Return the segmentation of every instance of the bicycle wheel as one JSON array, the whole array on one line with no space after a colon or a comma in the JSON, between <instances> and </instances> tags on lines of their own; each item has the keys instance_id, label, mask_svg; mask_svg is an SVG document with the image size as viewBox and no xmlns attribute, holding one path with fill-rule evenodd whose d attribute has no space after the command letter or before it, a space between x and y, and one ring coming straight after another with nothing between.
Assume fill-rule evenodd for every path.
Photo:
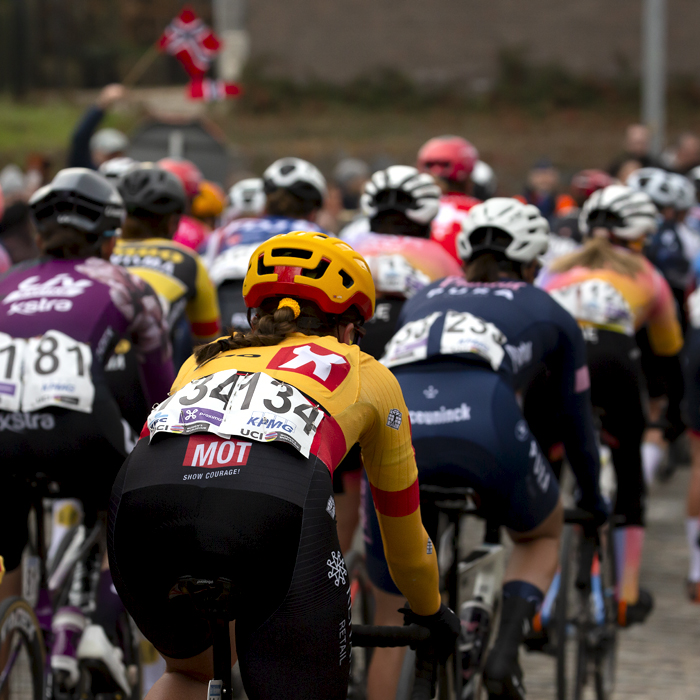
<instances>
[{"instance_id":1,"label":"bicycle wheel","mask_svg":"<svg viewBox=\"0 0 700 700\"><path fill-rule=\"evenodd\" d=\"M560 561L560 582L559 591L556 599L553 630L555 635L557 700L581 700L586 677L587 655L585 632L581 617L585 612L586 602L582 592L577 589L575 583L578 559L580 535L573 526L565 525L562 537Z\"/></svg>"},{"instance_id":2,"label":"bicycle wheel","mask_svg":"<svg viewBox=\"0 0 700 700\"><path fill-rule=\"evenodd\" d=\"M25 600L19 597L11 597L4 601L0 607L0 632L3 666L0 676L0 696L13 700L42 700L43 694L45 657L43 635L33 610Z\"/></svg>"},{"instance_id":3,"label":"bicycle wheel","mask_svg":"<svg viewBox=\"0 0 700 700\"><path fill-rule=\"evenodd\" d=\"M345 559L349 576L352 613L352 624L372 625L374 617L374 600L370 581L366 569L364 558L359 552L350 551ZM348 700L360 700L366 696L366 678L372 654L372 648L358 648L352 648L348 694Z\"/></svg>"},{"instance_id":4,"label":"bicycle wheel","mask_svg":"<svg viewBox=\"0 0 700 700\"><path fill-rule=\"evenodd\" d=\"M608 531L605 535L604 545L601 549L602 557L600 564L600 572L605 618L603 626L599 629L598 638L596 642L594 672L596 696L597 700L610 700L614 690L616 675L617 649L617 606L615 596L616 577L614 543L612 532Z\"/></svg>"}]
</instances>

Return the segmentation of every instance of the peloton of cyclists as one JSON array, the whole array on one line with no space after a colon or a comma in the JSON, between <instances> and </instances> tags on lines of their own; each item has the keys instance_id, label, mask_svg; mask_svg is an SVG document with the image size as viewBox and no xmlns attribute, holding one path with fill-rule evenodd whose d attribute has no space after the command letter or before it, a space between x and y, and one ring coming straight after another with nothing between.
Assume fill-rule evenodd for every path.
<instances>
[{"instance_id":1,"label":"peloton of cyclists","mask_svg":"<svg viewBox=\"0 0 700 700\"><path fill-rule=\"evenodd\" d=\"M98 511L106 511L113 478L137 439L121 417L120 410L105 383L104 368L118 343L125 338L133 345L139 374L148 403L160 400L166 395L174 375L167 329L157 295L146 282L108 261L126 212L118 190L104 178L88 168L71 168L60 171L50 184L36 191L30 203L42 256L14 267L0 279L0 344L3 367L3 391L0 395L0 419L10 428L0 431L0 448L3 453L0 490L4 500L0 513L0 549L8 571L0 587L0 600L21 593L21 557L28 538L27 524L30 505L29 481L40 471L60 485L62 495L81 500L87 526L95 522ZM90 621L76 608L61 608L53 618L51 665L63 690L76 686L79 662L106 666L118 691L131 692L117 644L117 620L123 608L113 588L109 568L100 573L96 610ZM54 504L54 518L67 503L60 499ZM62 531L53 527L53 547Z\"/></svg>"},{"instance_id":2,"label":"peloton of cyclists","mask_svg":"<svg viewBox=\"0 0 700 700\"><path fill-rule=\"evenodd\" d=\"M574 319L544 292L532 285L538 265L537 258L547 249L549 226L535 207L510 198L493 198L472 208L457 239L457 249L464 263L464 275L449 277L423 288L404 305L397 332L387 346L382 363L391 368L403 390L412 423L413 441L421 482L473 487L480 495L485 512L507 528L515 547L506 573L500 626L496 642L483 671L490 697L523 698L522 672L517 658L524 631L542 601L556 569L562 514L557 481L520 409L515 392L525 389L533 370L542 362L553 373L559 393L546 411L563 415L565 447L580 487L580 505L604 521L607 510L598 489L599 466L591 413L590 390L583 337ZM366 504L368 570L375 586L384 593L377 598L378 615L390 622L400 601L385 565L369 500ZM384 689L391 687L387 677L398 678L400 658L392 665L383 650L374 650L371 673L383 676ZM437 513L424 510L424 523L432 539L436 535Z\"/></svg>"}]
</instances>

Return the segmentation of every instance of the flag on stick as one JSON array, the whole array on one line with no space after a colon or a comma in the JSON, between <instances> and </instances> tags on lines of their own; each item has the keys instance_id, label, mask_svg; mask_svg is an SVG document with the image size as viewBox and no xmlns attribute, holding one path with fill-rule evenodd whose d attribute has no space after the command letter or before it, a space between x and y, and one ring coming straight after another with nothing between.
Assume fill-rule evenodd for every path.
<instances>
[{"instance_id":1,"label":"flag on stick","mask_svg":"<svg viewBox=\"0 0 700 700\"><path fill-rule=\"evenodd\" d=\"M158 43L158 48L174 56L180 61L191 78L201 78L208 69L212 60L220 50L222 44L214 33L194 12L191 8L185 7L181 12L165 29Z\"/></svg>"},{"instance_id":2,"label":"flag on stick","mask_svg":"<svg viewBox=\"0 0 700 700\"><path fill-rule=\"evenodd\" d=\"M216 80L198 77L192 79L188 86L187 96L191 99L196 100L203 100L207 102L227 100L240 95L242 91L240 85L233 83L228 83L222 80Z\"/></svg>"}]
</instances>

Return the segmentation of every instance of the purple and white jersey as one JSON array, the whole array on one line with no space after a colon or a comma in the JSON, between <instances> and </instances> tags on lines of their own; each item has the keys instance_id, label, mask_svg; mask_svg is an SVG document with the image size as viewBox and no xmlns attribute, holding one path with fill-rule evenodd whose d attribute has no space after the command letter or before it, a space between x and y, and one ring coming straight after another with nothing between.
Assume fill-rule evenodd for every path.
<instances>
[{"instance_id":1,"label":"purple and white jersey","mask_svg":"<svg viewBox=\"0 0 700 700\"><path fill-rule=\"evenodd\" d=\"M42 258L17 266L0 278L0 331L14 338L30 338L42 335L52 329L90 346L94 363L103 368L120 339L125 338L131 342L141 365L144 390L149 401L161 400L167 393L174 378L168 331L157 295L147 283L124 269L99 258L72 260Z\"/></svg>"}]
</instances>

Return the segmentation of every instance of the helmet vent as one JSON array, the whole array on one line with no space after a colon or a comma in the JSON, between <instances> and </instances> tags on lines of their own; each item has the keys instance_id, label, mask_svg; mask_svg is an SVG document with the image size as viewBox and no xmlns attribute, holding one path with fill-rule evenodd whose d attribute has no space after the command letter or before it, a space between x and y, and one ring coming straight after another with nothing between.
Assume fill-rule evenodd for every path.
<instances>
[{"instance_id":1,"label":"helmet vent","mask_svg":"<svg viewBox=\"0 0 700 700\"><path fill-rule=\"evenodd\" d=\"M324 275L330 264L330 261L326 259L322 259L318 266L313 269L306 269L302 270L301 275L313 279L320 279Z\"/></svg>"},{"instance_id":2,"label":"helmet vent","mask_svg":"<svg viewBox=\"0 0 700 700\"><path fill-rule=\"evenodd\" d=\"M354 282L353 278L349 274L343 270L340 270L340 274L344 287L349 289L353 286Z\"/></svg>"},{"instance_id":3,"label":"helmet vent","mask_svg":"<svg viewBox=\"0 0 700 700\"><path fill-rule=\"evenodd\" d=\"M264 259L264 255L260 255L258 262L258 274L263 275L274 274L274 266L268 266L264 265L263 261Z\"/></svg>"},{"instance_id":4,"label":"helmet vent","mask_svg":"<svg viewBox=\"0 0 700 700\"><path fill-rule=\"evenodd\" d=\"M304 259L310 259L314 253L312 251L308 250L293 248L276 248L271 251L271 254L275 257L292 257Z\"/></svg>"},{"instance_id":5,"label":"helmet vent","mask_svg":"<svg viewBox=\"0 0 700 700\"><path fill-rule=\"evenodd\" d=\"M493 248L497 250L506 250L513 240L512 236L501 228L490 226L486 226L475 229L469 236L469 240L473 248L479 248L484 247L489 248Z\"/></svg>"}]
</instances>

